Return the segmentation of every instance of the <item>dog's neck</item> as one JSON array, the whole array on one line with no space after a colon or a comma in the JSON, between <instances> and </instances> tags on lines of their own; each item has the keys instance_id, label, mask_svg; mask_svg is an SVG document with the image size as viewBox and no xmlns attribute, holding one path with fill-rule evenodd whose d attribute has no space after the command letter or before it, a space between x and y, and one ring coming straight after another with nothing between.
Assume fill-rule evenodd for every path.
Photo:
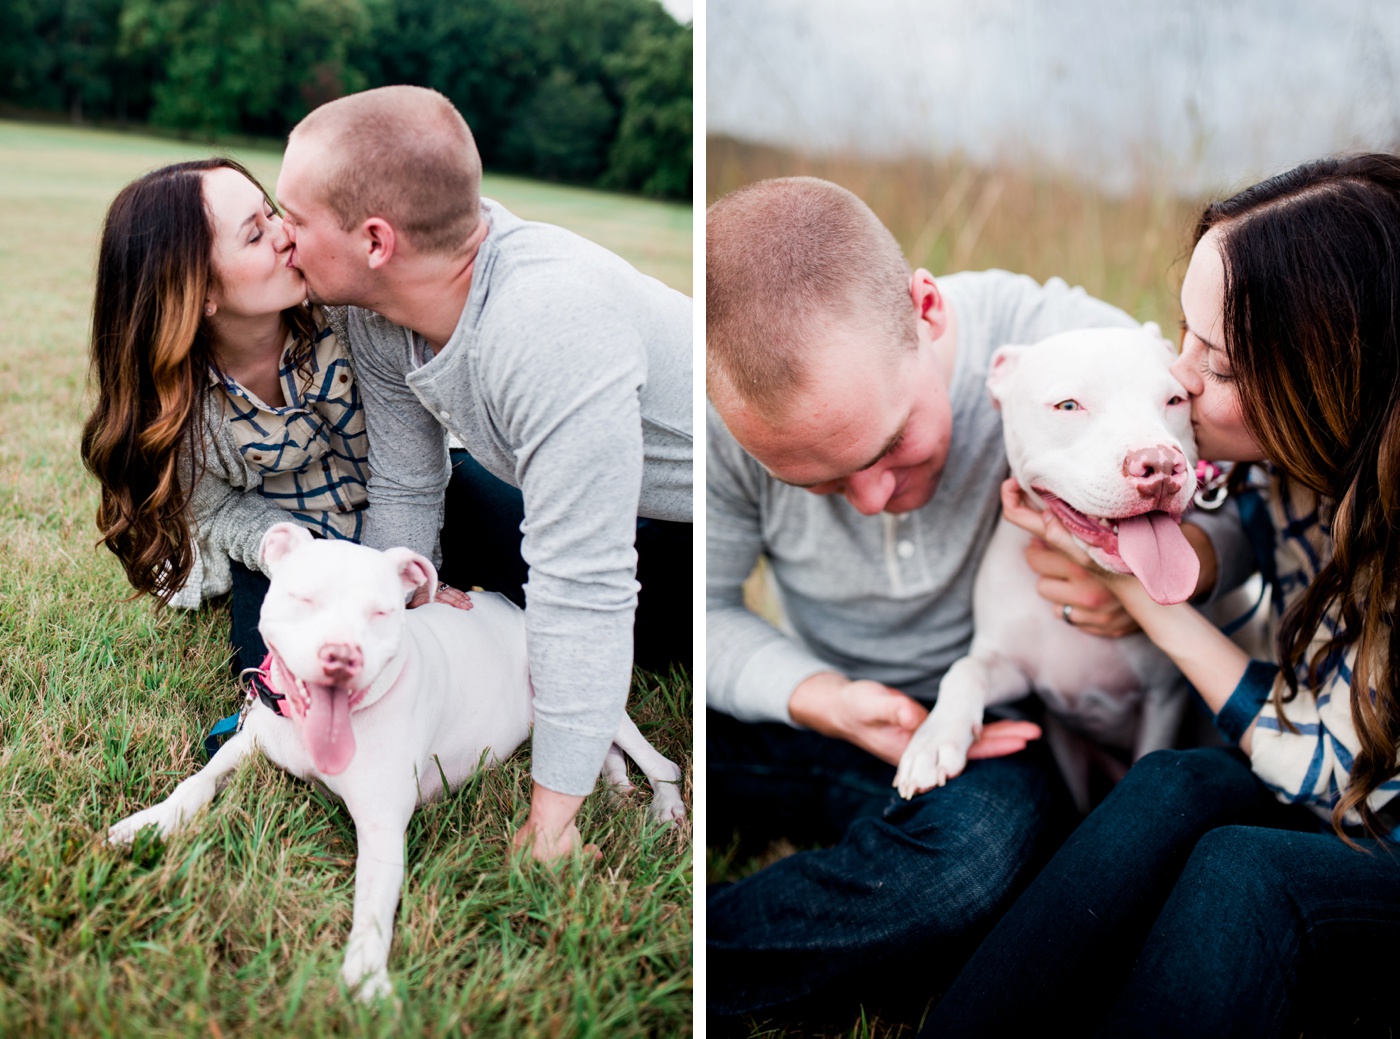
<instances>
[{"instance_id":1,"label":"dog's neck","mask_svg":"<svg viewBox=\"0 0 1400 1039\"><path fill-rule=\"evenodd\" d=\"M401 644L399 649L366 690L356 706L356 712L366 709L383 699L400 681L408 665L410 656Z\"/></svg>"}]
</instances>

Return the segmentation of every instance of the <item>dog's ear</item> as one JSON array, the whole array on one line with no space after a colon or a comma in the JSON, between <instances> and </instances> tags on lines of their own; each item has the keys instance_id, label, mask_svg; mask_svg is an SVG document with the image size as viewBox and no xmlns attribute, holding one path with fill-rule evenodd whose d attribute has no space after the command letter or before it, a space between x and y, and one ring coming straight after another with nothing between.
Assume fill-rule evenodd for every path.
<instances>
[{"instance_id":1,"label":"dog's ear","mask_svg":"<svg viewBox=\"0 0 1400 1039\"><path fill-rule=\"evenodd\" d=\"M264 535L259 546L259 560L264 572L270 575L284 557L296 549L310 543L313 539L309 531L297 523L283 522L273 525Z\"/></svg>"},{"instance_id":2,"label":"dog's ear","mask_svg":"<svg viewBox=\"0 0 1400 1039\"><path fill-rule=\"evenodd\" d=\"M1160 326L1155 322L1145 322L1141 329L1160 344L1170 358L1171 363L1175 363L1179 356L1176 346L1161 333Z\"/></svg>"},{"instance_id":3,"label":"dog's ear","mask_svg":"<svg viewBox=\"0 0 1400 1039\"><path fill-rule=\"evenodd\" d=\"M403 592L407 594L424 585L428 587L430 602L435 595L438 581L436 570L430 560L406 548L400 547L384 551L385 555L394 567L401 582Z\"/></svg>"},{"instance_id":4,"label":"dog's ear","mask_svg":"<svg viewBox=\"0 0 1400 1039\"><path fill-rule=\"evenodd\" d=\"M1028 348L1024 346L1006 345L996 350L992 356L986 383L996 407L1000 408L1002 394L1008 381L1018 366L1023 355Z\"/></svg>"}]
</instances>

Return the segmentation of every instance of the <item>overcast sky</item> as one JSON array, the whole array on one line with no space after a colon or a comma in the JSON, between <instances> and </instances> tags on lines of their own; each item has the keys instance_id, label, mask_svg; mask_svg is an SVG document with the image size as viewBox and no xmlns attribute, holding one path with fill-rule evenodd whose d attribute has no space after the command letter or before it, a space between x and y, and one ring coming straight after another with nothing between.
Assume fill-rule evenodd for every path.
<instances>
[{"instance_id":1,"label":"overcast sky","mask_svg":"<svg viewBox=\"0 0 1400 1039\"><path fill-rule=\"evenodd\" d=\"M683 24L692 21L694 4L692 0L660 0L662 6Z\"/></svg>"},{"instance_id":2,"label":"overcast sky","mask_svg":"<svg viewBox=\"0 0 1400 1039\"><path fill-rule=\"evenodd\" d=\"M1001 0L707 0L707 129L814 150L856 149L885 154L962 151L980 162L1043 162L1080 172L1110 186L1126 186L1146 173L1187 189L1226 186L1338 149L1400 147L1400 13L1386 0Z\"/></svg>"}]
</instances>

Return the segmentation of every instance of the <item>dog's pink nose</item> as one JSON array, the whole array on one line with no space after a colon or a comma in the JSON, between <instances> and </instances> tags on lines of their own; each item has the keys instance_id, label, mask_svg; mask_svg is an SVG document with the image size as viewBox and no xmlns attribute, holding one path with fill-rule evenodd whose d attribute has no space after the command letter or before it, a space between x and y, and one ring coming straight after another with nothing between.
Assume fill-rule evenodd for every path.
<instances>
[{"instance_id":1,"label":"dog's pink nose","mask_svg":"<svg viewBox=\"0 0 1400 1039\"><path fill-rule=\"evenodd\" d=\"M345 681L355 676L363 665L363 656L358 646L347 644L326 644L320 649L319 656L326 679L332 681Z\"/></svg>"},{"instance_id":2,"label":"dog's pink nose","mask_svg":"<svg viewBox=\"0 0 1400 1039\"><path fill-rule=\"evenodd\" d=\"M1143 497L1164 500L1181 491L1188 467L1186 457L1180 449L1163 445L1136 450L1128 454L1124 463L1124 474Z\"/></svg>"}]
</instances>

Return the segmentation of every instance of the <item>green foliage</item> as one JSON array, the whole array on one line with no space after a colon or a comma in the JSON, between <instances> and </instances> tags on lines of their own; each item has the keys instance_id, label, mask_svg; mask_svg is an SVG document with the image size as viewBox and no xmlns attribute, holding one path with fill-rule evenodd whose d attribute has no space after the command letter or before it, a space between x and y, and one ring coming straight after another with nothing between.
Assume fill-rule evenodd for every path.
<instances>
[{"instance_id":1,"label":"green foliage","mask_svg":"<svg viewBox=\"0 0 1400 1039\"><path fill-rule=\"evenodd\" d=\"M470 3L443 3L438 0L382 0L374 10L373 44L360 59L372 86L407 83L434 88L452 100L467 121L488 166L498 156L513 110L528 90L535 65L533 26L517 0L474 0Z\"/></svg>"},{"instance_id":2,"label":"green foliage","mask_svg":"<svg viewBox=\"0 0 1400 1039\"><path fill-rule=\"evenodd\" d=\"M624 101L620 125L612 149L605 183L661 197L689 197L693 186L692 133L692 38L689 29L656 34L640 26L633 33L625 50L608 59L609 72L620 85Z\"/></svg>"},{"instance_id":3,"label":"green foliage","mask_svg":"<svg viewBox=\"0 0 1400 1039\"><path fill-rule=\"evenodd\" d=\"M117 60L116 24L123 0L0 0L0 81L0 97L31 100L33 105L69 113L76 122L88 113L110 110L120 91L120 70Z\"/></svg>"},{"instance_id":4,"label":"green foliage","mask_svg":"<svg viewBox=\"0 0 1400 1039\"><path fill-rule=\"evenodd\" d=\"M688 199L690 192L691 36L653 0L177 0L0 0L0 99L28 108L64 112L76 122L94 118L142 122L204 137L235 134L281 137L312 107L347 93L393 82L438 89L455 103L472 128L488 168L515 170L536 176Z\"/></svg>"},{"instance_id":5,"label":"green foliage","mask_svg":"<svg viewBox=\"0 0 1400 1039\"><path fill-rule=\"evenodd\" d=\"M503 158L507 164L548 179L588 181L597 177L606 164L608 140L616 120L616 110L607 100L598 82L579 83L574 74L562 68L555 68L518 110L504 141Z\"/></svg>"},{"instance_id":6,"label":"green foliage","mask_svg":"<svg viewBox=\"0 0 1400 1039\"><path fill-rule=\"evenodd\" d=\"M135 65L155 70L151 91L151 124L203 134L242 133L280 134L315 105L364 86L365 77L346 60L353 44L368 34L371 20L361 0L218 0L125 0L121 18L121 50Z\"/></svg>"}]
</instances>

